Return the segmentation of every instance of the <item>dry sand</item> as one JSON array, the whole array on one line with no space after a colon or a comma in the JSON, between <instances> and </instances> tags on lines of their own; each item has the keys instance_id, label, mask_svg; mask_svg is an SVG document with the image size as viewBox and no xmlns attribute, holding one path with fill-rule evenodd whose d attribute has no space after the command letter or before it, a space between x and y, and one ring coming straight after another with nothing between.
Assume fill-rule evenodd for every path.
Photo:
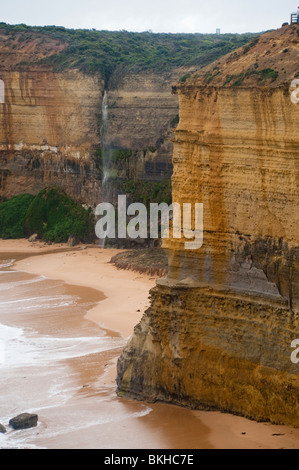
<instances>
[{"instance_id":1,"label":"dry sand","mask_svg":"<svg viewBox=\"0 0 299 470\"><path fill-rule=\"evenodd\" d=\"M148 296L150 288L155 285L155 279L135 272L118 270L109 262L116 250L108 250L93 246L73 248L62 246L46 246L40 243L31 244L25 240L1 241L0 240L0 253L5 253L18 259L13 269L25 271L52 279L59 279L72 286L77 286L95 289L103 294L99 303L87 313L86 318L109 330L117 332L127 339L132 334L134 326L139 322L145 309L149 304ZM156 448L193 449L197 448L236 449L277 449L282 448L299 449L299 429L265 423L259 423L228 414L216 412L193 411L175 406L158 403L149 405L152 411L145 416L124 421L122 425L115 428L113 424L105 426L105 437L109 448L123 448ZM86 388L81 400L86 400L87 406L92 407L91 395L96 393L96 387L100 382L107 385L109 393L114 393L116 370L116 357L111 367L105 368L101 363L95 368L103 376L99 378L94 371L94 357L91 362L85 364L79 360L75 361L82 372L82 388L84 383L95 383L88 397ZM125 399L119 399L125 408L134 408L135 402ZM59 442L53 441L48 446L54 448L59 447ZM76 430L70 438L75 439ZM84 438L88 439L88 431ZM91 429L92 434L96 431Z\"/></svg>"}]
</instances>

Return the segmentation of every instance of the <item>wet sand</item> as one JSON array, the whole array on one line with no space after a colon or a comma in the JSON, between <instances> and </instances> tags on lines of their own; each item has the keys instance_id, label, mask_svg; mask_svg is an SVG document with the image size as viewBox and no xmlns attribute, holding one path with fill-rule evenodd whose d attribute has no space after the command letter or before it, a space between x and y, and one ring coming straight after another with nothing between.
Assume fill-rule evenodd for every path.
<instances>
[{"instance_id":1,"label":"wet sand","mask_svg":"<svg viewBox=\"0 0 299 470\"><path fill-rule=\"evenodd\" d=\"M28 394L34 384L43 404L39 412L39 425L36 429L23 431L22 437L24 445L49 448L155 449L277 449L282 448L299 449L299 429L256 422L228 414L216 412L193 411L182 407L160 403L150 404L117 397L115 391L116 363L121 350L149 303L148 298L149 289L155 285L155 279L135 272L118 270L109 261L116 250L104 250L98 247L77 248L45 246L22 241L0 241L0 251L2 259L6 256L17 260L12 269L36 276L45 276L48 283L61 281L57 288L64 295L78 297L80 301L77 309L64 310L64 315L58 310L38 316L30 312L8 319L10 326L34 328L39 335L67 337L99 337L99 342L104 341L101 351L69 358L53 364L53 374L59 376L62 381L59 386L65 387L67 399L53 405L46 393L48 380L53 380L53 375L45 375L45 383L33 380L41 374L41 370L32 370L32 381L28 387ZM19 371L17 376L10 377L17 385L26 382ZM27 405L26 412L30 406L21 394L13 399L23 400L23 406ZM27 389L24 385L23 396Z\"/></svg>"}]
</instances>

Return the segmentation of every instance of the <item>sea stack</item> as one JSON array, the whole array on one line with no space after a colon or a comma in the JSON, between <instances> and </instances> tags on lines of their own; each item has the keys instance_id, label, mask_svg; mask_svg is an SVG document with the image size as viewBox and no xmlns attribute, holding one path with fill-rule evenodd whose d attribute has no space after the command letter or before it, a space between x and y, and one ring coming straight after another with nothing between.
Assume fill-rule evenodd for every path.
<instances>
[{"instance_id":1,"label":"sea stack","mask_svg":"<svg viewBox=\"0 0 299 470\"><path fill-rule=\"evenodd\" d=\"M299 364L291 358L293 341L299 337L299 210L299 104L296 91L299 81L299 45L298 24L266 33L174 86L173 91L179 98L180 121L175 133L173 156L173 202L203 203L204 219L204 244L199 250L185 250L185 238L164 240L163 245L168 254L169 272L167 277L159 280L151 293L151 304L119 358L117 384L120 395L148 401L160 400L199 409L217 409L261 421L299 426Z\"/></svg>"}]
</instances>

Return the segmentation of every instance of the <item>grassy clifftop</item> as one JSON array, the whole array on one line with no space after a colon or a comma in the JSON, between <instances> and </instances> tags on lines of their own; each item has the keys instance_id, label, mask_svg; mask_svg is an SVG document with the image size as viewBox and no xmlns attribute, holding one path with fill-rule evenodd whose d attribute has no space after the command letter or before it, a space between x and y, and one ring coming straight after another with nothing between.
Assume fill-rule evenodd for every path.
<instances>
[{"instance_id":1,"label":"grassy clifftop","mask_svg":"<svg viewBox=\"0 0 299 470\"><path fill-rule=\"evenodd\" d=\"M107 31L67 29L63 27L52 26L38 27L31 27L24 24L16 25L9 25L5 23L0 23L0 52L5 42L5 48L17 53L19 49L27 46L27 52L24 56L15 66L20 67L33 63L53 66L55 70L62 70L66 68L78 68L87 73L100 73L108 81L114 71L126 68L132 68L146 70L167 70L174 67L189 67L200 68L245 44L255 35L249 33L243 34L226 34L222 35L208 34L179 34L161 33L157 34L149 32L138 33L123 31Z\"/></svg>"},{"instance_id":2,"label":"grassy clifftop","mask_svg":"<svg viewBox=\"0 0 299 470\"><path fill-rule=\"evenodd\" d=\"M184 83L186 87L192 84L205 86L209 85L219 87L235 87L244 86L248 88L253 87L269 87L274 88L286 84L288 89L292 80L299 77L298 55L299 51L299 29L297 24L289 25L287 24L276 30L270 31L258 37L253 38L244 46L219 59L216 64L210 64L186 79Z\"/></svg>"}]
</instances>

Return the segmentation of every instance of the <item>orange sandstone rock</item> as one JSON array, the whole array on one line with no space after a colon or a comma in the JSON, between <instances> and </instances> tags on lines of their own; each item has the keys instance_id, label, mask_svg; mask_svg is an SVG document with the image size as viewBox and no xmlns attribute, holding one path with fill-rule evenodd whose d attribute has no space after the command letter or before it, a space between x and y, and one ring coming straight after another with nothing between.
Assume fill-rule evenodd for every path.
<instances>
[{"instance_id":1,"label":"orange sandstone rock","mask_svg":"<svg viewBox=\"0 0 299 470\"><path fill-rule=\"evenodd\" d=\"M290 27L262 35L260 39L202 70L174 88L179 97L180 121L175 134L173 158L173 200L181 204L202 202L204 209L204 245L199 251L184 250L184 238L163 241L169 257L169 273L167 278L159 281L151 293L151 304L118 361L118 392L140 399L162 400L197 408L220 409L255 419L299 426L299 365L291 361L291 343L299 334L299 210L299 105L290 100L291 84L298 71L299 39L296 28Z\"/></svg>"}]
</instances>

